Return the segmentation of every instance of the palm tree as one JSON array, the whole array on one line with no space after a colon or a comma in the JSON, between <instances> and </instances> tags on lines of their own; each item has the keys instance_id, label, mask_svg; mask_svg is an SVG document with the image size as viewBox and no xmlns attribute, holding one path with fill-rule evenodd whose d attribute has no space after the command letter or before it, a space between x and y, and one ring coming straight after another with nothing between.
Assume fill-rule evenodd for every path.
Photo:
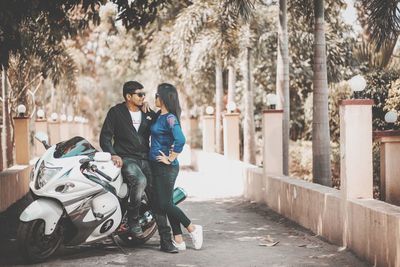
<instances>
[{"instance_id":1,"label":"palm tree","mask_svg":"<svg viewBox=\"0 0 400 267\"><path fill-rule=\"evenodd\" d=\"M234 62L231 62L228 66L228 92L227 103L235 103L236 85L236 70L234 64Z\"/></svg>"},{"instance_id":2,"label":"palm tree","mask_svg":"<svg viewBox=\"0 0 400 267\"><path fill-rule=\"evenodd\" d=\"M256 151L255 133L254 114L254 98L252 82L251 63L251 50L250 46L246 46L244 53L244 57L243 72L245 88L244 89L244 96L245 106L243 128L244 143L243 146L243 161L252 164L256 164L256 157L255 159Z\"/></svg>"},{"instance_id":3,"label":"palm tree","mask_svg":"<svg viewBox=\"0 0 400 267\"><path fill-rule=\"evenodd\" d=\"M216 152L219 153L223 153L223 129L222 124L223 102L224 104L223 97L224 94L223 89L223 69L221 59L218 53L215 56L215 82L216 82L215 86L216 90L215 97L215 107L216 105L215 113L216 123L215 127L216 133L215 139L216 137Z\"/></svg>"},{"instance_id":4,"label":"palm tree","mask_svg":"<svg viewBox=\"0 0 400 267\"><path fill-rule=\"evenodd\" d=\"M8 152L9 148L7 140L8 140L8 133L7 129L9 128L8 103L8 92L7 73L7 69L3 66L2 73L1 85L2 91L2 122L1 141L2 154L1 155L1 170L8 167L9 165L7 161L8 157Z\"/></svg>"},{"instance_id":5,"label":"palm tree","mask_svg":"<svg viewBox=\"0 0 400 267\"><path fill-rule=\"evenodd\" d=\"M369 33L371 38L375 43L378 51L382 46L386 46L390 47L393 42L396 42L400 33L400 0L357 0L357 4L359 8L361 8L365 16L360 18L361 23L364 27L365 31Z\"/></svg>"},{"instance_id":6,"label":"palm tree","mask_svg":"<svg viewBox=\"0 0 400 267\"><path fill-rule=\"evenodd\" d=\"M223 149L222 128L223 94L223 84L222 73L227 61L236 57L238 50L236 31L238 22L240 16L245 19L247 18L253 1L247 0L227 0L218 2L208 1L195 1L192 5L185 9L180 13L172 31L171 46L169 50L173 56L177 64L179 73L182 75L184 81L190 81L189 75L194 75L188 71L189 62L193 54L197 55L193 48L198 41L205 41L209 46L206 53L213 56L215 67L215 83L216 91L215 96L216 114L216 152L221 153ZM212 37L200 39L206 31ZM206 54L202 58L206 58Z\"/></svg>"},{"instance_id":7,"label":"palm tree","mask_svg":"<svg viewBox=\"0 0 400 267\"><path fill-rule=\"evenodd\" d=\"M288 44L287 21L287 0L279 0L279 9L278 32L277 66L276 90L278 98L277 109L283 109L283 174L288 176L289 172L288 162L289 156L289 145L290 111L289 79L289 65Z\"/></svg>"},{"instance_id":8,"label":"palm tree","mask_svg":"<svg viewBox=\"0 0 400 267\"><path fill-rule=\"evenodd\" d=\"M361 43L357 47L357 56L362 59L366 59L370 68L386 68L389 64L392 58L400 32L400 10L399 1L388 1L383 1L360 1L356 2L356 6L358 15L358 20L363 28L362 39Z\"/></svg>"},{"instance_id":9,"label":"palm tree","mask_svg":"<svg viewBox=\"0 0 400 267\"><path fill-rule=\"evenodd\" d=\"M314 11L315 17L314 40L313 87L313 123L312 131L313 169L313 180L317 183L328 186L332 186L330 162L330 136L329 125L328 102L328 87L327 76L326 53L326 48L324 24L324 0L314 0Z\"/></svg>"}]
</instances>

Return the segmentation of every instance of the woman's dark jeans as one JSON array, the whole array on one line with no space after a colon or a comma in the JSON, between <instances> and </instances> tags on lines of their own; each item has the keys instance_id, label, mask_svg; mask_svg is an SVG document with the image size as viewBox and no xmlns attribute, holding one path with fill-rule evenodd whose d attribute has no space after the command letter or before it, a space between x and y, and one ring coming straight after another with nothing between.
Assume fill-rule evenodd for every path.
<instances>
[{"instance_id":1,"label":"woman's dark jeans","mask_svg":"<svg viewBox=\"0 0 400 267\"><path fill-rule=\"evenodd\" d=\"M153 175L154 182L155 200L156 208L160 214L167 214L174 235L178 235L183 234L180 225L181 223L185 228L189 226L191 222L189 218L184 214L182 210L173 203L173 193L175 182L179 172L179 165L167 165L163 163L150 161L150 164Z\"/></svg>"}]
</instances>

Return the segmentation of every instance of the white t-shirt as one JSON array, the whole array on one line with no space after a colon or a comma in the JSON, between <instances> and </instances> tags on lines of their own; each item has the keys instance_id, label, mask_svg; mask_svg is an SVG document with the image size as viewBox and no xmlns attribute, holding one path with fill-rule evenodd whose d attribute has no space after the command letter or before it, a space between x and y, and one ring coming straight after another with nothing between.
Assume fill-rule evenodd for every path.
<instances>
[{"instance_id":1,"label":"white t-shirt","mask_svg":"<svg viewBox=\"0 0 400 267\"><path fill-rule=\"evenodd\" d=\"M135 112L129 111L132 119L133 126L135 127L135 128L137 132L141 123L142 115L140 110Z\"/></svg>"}]
</instances>

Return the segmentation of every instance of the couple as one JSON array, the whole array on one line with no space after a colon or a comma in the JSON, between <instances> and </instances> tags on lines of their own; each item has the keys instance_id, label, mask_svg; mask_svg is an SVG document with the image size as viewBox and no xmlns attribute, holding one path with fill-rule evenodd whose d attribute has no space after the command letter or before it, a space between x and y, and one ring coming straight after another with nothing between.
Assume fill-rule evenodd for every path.
<instances>
[{"instance_id":1,"label":"couple","mask_svg":"<svg viewBox=\"0 0 400 267\"><path fill-rule=\"evenodd\" d=\"M145 94L142 84L136 81L128 81L123 86L123 95L125 102L116 105L109 110L101 130L100 139L100 145L103 151L111 153L114 164L121 169L124 179L128 184L130 201L127 208L129 232L139 238L143 233L139 221L139 210L142 196L147 185L150 194L151 202L160 237L160 250L172 253L187 249L182 237L181 224L187 229L190 234L195 249L200 249L203 241L203 235L202 226L192 224L190 220L181 209L174 205L172 199L175 181L179 171L178 154L182 152L185 140L180 124L180 118L181 110L177 90L173 85L166 83L159 84L155 98L155 105L161 110L157 113L148 108L148 104L144 102ZM171 239L171 227L174 237ZM151 144L149 147L149 139L151 135ZM168 226L167 215L171 226Z\"/></svg>"}]
</instances>

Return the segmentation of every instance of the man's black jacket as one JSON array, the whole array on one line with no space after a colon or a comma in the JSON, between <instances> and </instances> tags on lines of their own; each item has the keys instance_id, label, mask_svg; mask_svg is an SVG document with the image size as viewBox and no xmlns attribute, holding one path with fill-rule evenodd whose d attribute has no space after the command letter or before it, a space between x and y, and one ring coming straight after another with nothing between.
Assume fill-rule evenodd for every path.
<instances>
[{"instance_id":1,"label":"man's black jacket","mask_svg":"<svg viewBox=\"0 0 400 267\"><path fill-rule=\"evenodd\" d=\"M131 157L139 159L148 159L150 130L150 126L155 122L157 116L155 112L151 111L147 113L142 113L142 120L138 131L134 128L131 116L125 102L123 102L112 107L108 112L100 133L100 145L103 151L111 153L113 155L117 155L123 158L126 157Z\"/></svg>"}]
</instances>

